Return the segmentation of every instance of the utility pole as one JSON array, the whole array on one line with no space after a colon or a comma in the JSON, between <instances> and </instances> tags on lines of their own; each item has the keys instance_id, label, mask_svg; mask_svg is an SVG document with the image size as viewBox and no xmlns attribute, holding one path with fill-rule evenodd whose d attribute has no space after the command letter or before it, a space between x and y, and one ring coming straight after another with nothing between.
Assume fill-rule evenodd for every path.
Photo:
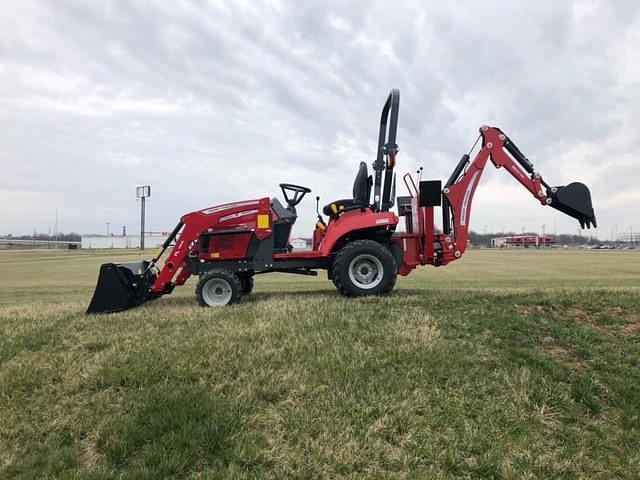
<instances>
[{"instance_id":1,"label":"utility pole","mask_svg":"<svg viewBox=\"0 0 640 480\"><path fill-rule=\"evenodd\" d=\"M140 186L136 187L136 197L141 200L141 222L140 245L140 249L144 251L144 243L145 221L145 201L147 197L150 197L150 186L148 185L146 186Z\"/></svg>"}]
</instances>

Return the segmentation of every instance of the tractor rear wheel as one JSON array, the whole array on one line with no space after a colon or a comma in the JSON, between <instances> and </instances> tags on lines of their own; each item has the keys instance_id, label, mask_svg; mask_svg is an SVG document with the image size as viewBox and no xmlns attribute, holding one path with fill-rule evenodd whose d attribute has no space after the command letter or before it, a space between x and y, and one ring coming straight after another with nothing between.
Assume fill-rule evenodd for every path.
<instances>
[{"instance_id":1,"label":"tractor rear wheel","mask_svg":"<svg viewBox=\"0 0 640 480\"><path fill-rule=\"evenodd\" d=\"M372 240L358 240L348 244L337 253L332 267L333 281L340 292L347 296L381 295L390 292L394 287L397 275L397 266L394 256L386 246Z\"/></svg>"},{"instance_id":2,"label":"tractor rear wheel","mask_svg":"<svg viewBox=\"0 0 640 480\"><path fill-rule=\"evenodd\" d=\"M240 280L236 274L222 269L212 269L201 275L196 287L196 296L199 304L204 307L210 307L225 306L237 302L242 293L242 286Z\"/></svg>"}]
</instances>

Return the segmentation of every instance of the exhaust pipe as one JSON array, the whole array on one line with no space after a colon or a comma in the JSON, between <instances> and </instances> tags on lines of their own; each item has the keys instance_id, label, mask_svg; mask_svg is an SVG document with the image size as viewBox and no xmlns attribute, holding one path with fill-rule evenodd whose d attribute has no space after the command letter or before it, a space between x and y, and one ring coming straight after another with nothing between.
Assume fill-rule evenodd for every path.
<instances>
[{"instance_id":1,"label":"exhaust pipe","mask_svg":"<svg viewBox=\"0 0 640 480\"><path fill-rule=\"evenodd\" d=\"M598 227L593 207L589 189L583 183L575 182L564 186L553 187L546 194L551 200L550 206L578 220L582 228Z\"/></svg>"}]
</instances>

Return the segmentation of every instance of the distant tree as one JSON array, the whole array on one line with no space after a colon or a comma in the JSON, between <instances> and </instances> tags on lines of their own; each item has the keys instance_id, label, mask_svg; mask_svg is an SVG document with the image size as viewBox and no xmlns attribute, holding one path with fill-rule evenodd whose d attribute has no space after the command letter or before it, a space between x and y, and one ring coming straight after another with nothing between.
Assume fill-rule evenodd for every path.
<instances>
[{"instance_id":1,"label":"distant tree","mask_svg":"<svg viewBox=\"0 0 640 480\"><path fill-rule=\"evenodd\" d=\"M536 232L526 232L522 233L510 232L504 232L481 234L470 230L468 238L473 246L490 246L492 238L512 236L519 236L523 235L528 236L535 236L540 234ZM565 234L547 234L555 239L555 243L559 245L568 245L573 246L578 245L582 245L590 243L607 244L612 242L599 240L593 238L588 234L583 235Z\"/></svg>"},{"instance_id":2,"label":"distant tree","mask_svg":"<svg viewBox=\"0 0 640 480\"><path fill-rule=\"evenodd\" d=\"M58 233L56 237L56 235L50 235L42 233L35 235L35 240L54 241L57 237L58 241L74 242L78 242L81 241L81 235L74 232L69 233ZM33 240L34 236L33 234L29 235L12 236L10 233L6 238L11 238L21 240Z\"/></svg>"}]
</instances>

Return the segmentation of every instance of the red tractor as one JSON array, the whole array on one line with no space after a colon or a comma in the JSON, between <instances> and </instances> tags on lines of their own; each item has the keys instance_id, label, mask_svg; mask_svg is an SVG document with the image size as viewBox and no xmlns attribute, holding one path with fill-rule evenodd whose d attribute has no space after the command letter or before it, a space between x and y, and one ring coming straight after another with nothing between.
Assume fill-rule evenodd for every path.
<instances>
[{"instance_id":1,"label":"red tractor","mask_svg":"<svg viewBox=\"0 0 640 480\"><path fill-rule=\"evenodd\" d=\"M597 226L588 188L582 183L553 187L546 183L514 143L499 128L484 126L480 127L481 148L472 161L469 154L464 154L443 187L440 180L415 182L409 173L402 177L410 195L397 198L397 214L391 211L395 203L395 168L398 151L396 140L400 92L392 90L382 110L376 159L373 163L373 175L369 175L366 162L361 162L355 178L351 197L330 202L322 209L327 221L319 213L310 251L293 251L289 242L291 230L297 218L296 207L311 190L303 186L280 183L286 206L277 199L267 197L215 206L184 215L152 260L131 264L108 263L101 266L97 287L87 313L113 312L130 308L172 292L175 287L184 284L191 275L199 275L196 296L201 306L222 306L237 302L244 295L252 291L254 275L271 272L316 275L318 270L326 270L338 290L346 296L379 295L392 291L398 274L407 275L419 265L443 266L460 258L466 250L472 199L488 159L498 168L503 167L543 205L547 205L577 219L582 227ZM441 208L442 228L436 229L434 219L435 207ZM160 269L157 262L170 246L171 251ZM404 231L396 232L400 218L404 217Z\"/></svg>"}]
</instances>

